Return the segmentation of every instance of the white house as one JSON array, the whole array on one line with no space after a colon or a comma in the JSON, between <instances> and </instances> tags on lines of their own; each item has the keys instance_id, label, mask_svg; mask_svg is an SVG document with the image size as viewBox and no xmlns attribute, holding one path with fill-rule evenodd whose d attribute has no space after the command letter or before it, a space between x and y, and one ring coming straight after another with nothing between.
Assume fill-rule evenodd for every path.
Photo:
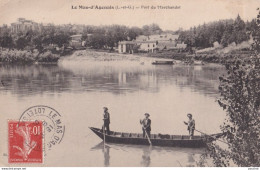
<instances>
[{"instance_id":1,"label":"white house","mask_svg":"<svg viewBox=\"0 0 260 170\"><path fill-rule=\"evenodd\" d=\"M136 41L137 45L141 46L139 47L139 51L148 52L148 53L150 52L152 53L156 51L157 47L157 42L155 41Z\"/></svg>"},{"instance_id":2,"label":"white house","mask_svg":"<svg viewBox=\"0 0 260 170\"><path fill-rule=\"evenodd\" d=\"M76 49L78 49L82 48L83 43L82 45L83 41L82 43L82 35L80 34L76 34L78 35L74 35L70 36L71 39L69 43L70 43L70 46Z\"/></svg>"},{"instance_id":3,"label":"white house","mask_svg":"<svg viewBox=\"0 0 260 170\"><path fill-rule=\"evenodd\" d=\"M132 41L122 41L118 43L118 52L121 53L128 53L132 54L134 49L134 45L136 45L136 42Z\"/></svg>"}]
</instances>

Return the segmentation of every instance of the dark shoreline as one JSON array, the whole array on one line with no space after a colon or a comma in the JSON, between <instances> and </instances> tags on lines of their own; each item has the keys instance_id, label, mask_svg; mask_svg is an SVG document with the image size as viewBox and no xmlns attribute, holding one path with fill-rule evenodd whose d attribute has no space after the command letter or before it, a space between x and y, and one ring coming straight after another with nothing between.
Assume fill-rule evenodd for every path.
<instances>
[{"instance_id":1,"label":"dark shoreline","mask_svg":"<svg viewBox=\"0 0 260 170\"><path fill-rule=\"evenodd\" d=\"M16 64L23 65L34 64L57 64L60 59L71 55L78 51L97 52L101 52L109 54L118 54L123 56L127 56L132 54L119 54L118 52L109 50L99 49L93 49L75 50L65 51L58 53L54 53L51 51L47 51L43 53L39 53L35 54L33 52L24 50L11 50L5 49L0 51L0 64ZM161 51L154 53L134 53L133 55L140 57L148 57L160 59L167 59L178 60L183 62L187 64L192 64L193 60L200 61L206 63L224 64L232 62L238 59L243 60L250 60L250 56L254 55L252 51L234 51L226 54L210 53L190 54L186 52ZM8 56L1 56L4 51ZM10 56L10 60L4 60ZM20 56L16 55L20 53L22 54ZM30 56L25 56L26 53Z\"/></svg>"},{"instance_id":2,"label":"dark shoreline","mask_svg":"<svg viewBox=\"0 0 260 170\"><path fill-rule=\"evenodd\" d=\"M199 53L195 54L183 53L166 52L156 53L148 53L142 54L139 56L154 57L152 58L165 59L170 59L182 61L189 64L193 64L191 63L195 61L200 61L205 63L209 63L222 64L233 62L236 60L246 60L244 61L250 60L251 56L253 56L255 55L253 51L232 51L234 52L224 53Z\"/></svg>"}]
</instances>

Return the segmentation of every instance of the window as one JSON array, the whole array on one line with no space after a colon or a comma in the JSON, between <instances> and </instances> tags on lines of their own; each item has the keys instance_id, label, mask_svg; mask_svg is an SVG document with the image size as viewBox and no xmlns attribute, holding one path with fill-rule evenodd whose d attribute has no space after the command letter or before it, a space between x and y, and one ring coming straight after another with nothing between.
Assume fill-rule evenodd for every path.
<instances>
[{"instance_id":1,"label":"window","mask_svg":"<svg viewBox=\"0 0 260 170\"><path fill-rule=\"evenodd\" d=\"M149 48L149 43L148 46Z\"/></svg>"}]
</instances>

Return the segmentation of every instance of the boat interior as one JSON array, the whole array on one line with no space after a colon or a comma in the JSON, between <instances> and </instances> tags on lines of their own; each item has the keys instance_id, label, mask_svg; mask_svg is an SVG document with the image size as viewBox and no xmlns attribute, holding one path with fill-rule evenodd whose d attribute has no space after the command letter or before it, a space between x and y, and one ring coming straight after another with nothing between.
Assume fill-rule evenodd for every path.
<instances>
[{"instance_id":1,"label":"boat interior","mask_svg":"<svg viewBox=\"0 0 260 170\"><path fill-rule=\"evenodd\" d=\"M160 134L151 134L150 140L151 139L164 139L177 140L181 140L190 139L190 136L186 135L176 135ZM108 135L112 136L126 138L143 138L143 134L139 133L128 133L118 132L110 131L110 134ZM193 136L192 140L193 139L200 139L203 137L201 136Z\"/></svg>"}]
</instances>

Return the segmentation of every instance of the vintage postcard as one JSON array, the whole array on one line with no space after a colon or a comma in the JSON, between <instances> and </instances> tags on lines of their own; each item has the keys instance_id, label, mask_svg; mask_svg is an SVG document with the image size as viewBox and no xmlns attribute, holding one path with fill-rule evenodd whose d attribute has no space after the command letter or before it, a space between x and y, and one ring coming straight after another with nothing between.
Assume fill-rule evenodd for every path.
<instances>
[{"instance_id":1,"label":"vintage postcard","mask_svg":"<svg viewBox=\"0 0 260 170\"><path fill-rule=\"evenodd\" d=\"M260 0L255 0L0 0L0 155L0 167L238 167L260 167L260 162L260 16Z\"/></svg>"}]
</instances>

